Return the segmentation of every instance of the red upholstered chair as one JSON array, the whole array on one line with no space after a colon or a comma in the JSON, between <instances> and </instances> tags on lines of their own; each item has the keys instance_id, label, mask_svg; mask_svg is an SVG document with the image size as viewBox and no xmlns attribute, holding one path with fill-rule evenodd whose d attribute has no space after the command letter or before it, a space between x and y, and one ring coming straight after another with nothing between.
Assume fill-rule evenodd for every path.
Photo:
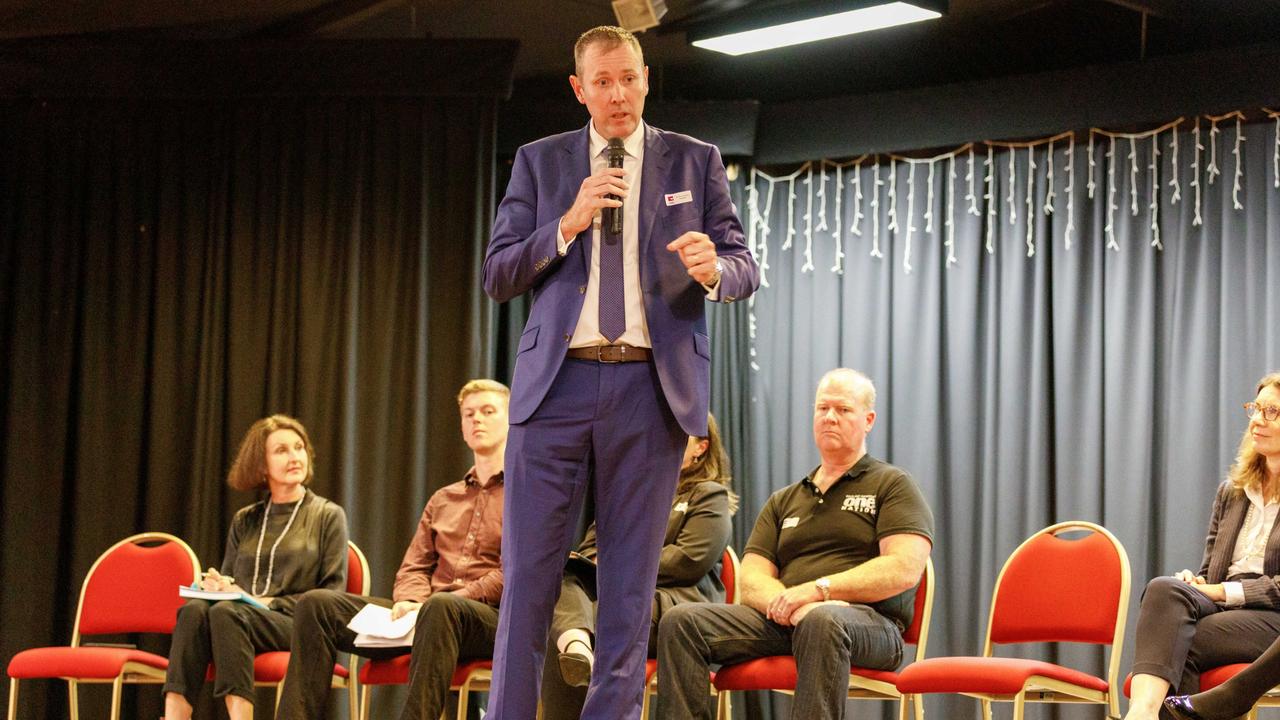
<instances>
[{"instance_id":1,"label":"red upholstered chair","mask_svg":"<svg viewBox=\"0 0 1280 720\"><path fill-rule=\"evenodd\" d=\"M361 686L361 695L359 713L360 720L370 720L371 690L372 686L399 685L408 683L411 656L407 654L387 660L370 660L362 665L359 672L359 682ZM459 698L456 716L461 719L467 717L470 692L488 691L492 677L492 660L472 660L458 664L451 680L450 690L458 692Z\"/></svg>"},{"instance_id":2,"label":"red upholstered chair","mask_svg":"<svg viewBox=\"0 0 1280 720\"><path fill-rule=\"evenodd\" d=\"M262 687L274 687L276 691L274 708L277 709L281 698L290 655L289 651L271 651L256 655L254 662L254 685ZM347 592L366 596L370 593L371 580L368 562L364 554L355 543L348 541L348 555ZM355 675L356 656L351 655L347 665L335 664L331 687L347 689L350 717L354 718L358 708L356 687L352 679ZM211 679L215 669L211 667L209 672Z\"/></svg>"},{"instance_id":3,"label":"red upholstered chair","mask_svg":"<svg viewBox=\"0 0 1280 720\"><path fill-rule=\"evenodd\" d=\"M1024 541L1009 557L997 578L982 657L936 657L913 663L900 674L896 687L905 697L929 693L958 693L981 699L984 718L990 719L992 701L1014 702L1014 720L1023 719L1025 702L1070 702L1108 705L1108 717L1119 717L1119 667L1130 589L1130 567L1123 545L1102 526L1074 520L1043 529ZM1110 646L1107 678L1103 679L1078 670L1043 661L992 657L993 644L1075 642ZM1063 534L1084 530L1084 537L1068 538Z\"/></svg>"},{"instance_id":4,"label":"red upholstered chair","mask_svg":"<svg viewBox=\"0 0 1280 720\"><path fill-rule=\"evenodd\" d=\"M725 589L725 603L734 604L738 602L739 587L738 582L740 571L740 560L731 546L726 546L722 559L721 582ZM641 718L647 720L652 697L657 691L657 661L653 659L647 659L646 664L645 688L643 697Z\"/></svg>"},{"instance_id":5,"label":"red upholstered chair","mask_svg":"<svg viewBox=\"0 0 1280 720\"><path fill-rule=\"evenodd\" d=\"M198 579L200 570L196 555L184 541L166 533L142 533L126 538L107 549L92 565L82 586L69 646L28 649L14 656L8 666L10 685L8 720L17 718L19 680L64 678L69 684L69 718L78 720L77 683L112 683L111 719L118 720L123 684L163 683L168 664L168 658L136 649L116 647L94 647L82 645L82 636L130 633L171 633L176 622L177 611L183 602L177 591L179 585L189 585Z\"/></svg>"},{"instance_id":6,"label":"red upholstered chair","mask_svg":"<svg viewBox=\"0 0 1280 720\"><path fill-rule=\"evenodd\" d=\"M717 718L727 720L731 718L729 698L732 691L767 690L792 694L796 688L797 670L794 655L764 657L722 667L715 673L714 684L717 694ZM850 670L848 697L854 699L899 700L899 717L904 720L908 717L908 700L902 696L895 686L899 673L892 671L872 670L853 666ZM929 559L916 591L912 623L903 634L904 643L916 645L915 662L923 661L926 650L935 588L933 562ZM923 720L923 705L917 701L915 708L916 720Z\"/></svg>"}]
</instances>

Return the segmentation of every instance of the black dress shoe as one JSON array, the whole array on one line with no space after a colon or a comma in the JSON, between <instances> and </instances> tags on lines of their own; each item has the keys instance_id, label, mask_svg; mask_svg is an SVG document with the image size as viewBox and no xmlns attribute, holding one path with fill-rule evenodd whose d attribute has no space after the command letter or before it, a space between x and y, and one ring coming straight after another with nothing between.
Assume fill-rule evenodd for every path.
<instances>
[{"instance_id":1,"label":"black dress shoe","mask_svg":"<svg viewBox=\"0 0 1280 720\"><path fill-rule=\"evenodd\" d=\"M1161 720L1207 720L1193 709L1189 696L1183 695L1165 697L1160 713Z\"/></svg>"}]
</instances>

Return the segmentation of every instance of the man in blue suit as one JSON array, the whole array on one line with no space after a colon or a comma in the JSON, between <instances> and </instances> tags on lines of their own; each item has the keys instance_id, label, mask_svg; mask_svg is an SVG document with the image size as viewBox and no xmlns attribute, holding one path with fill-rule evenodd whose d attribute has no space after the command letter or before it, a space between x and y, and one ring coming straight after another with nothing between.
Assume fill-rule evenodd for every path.
<instances>
[{"instance_id":1,"label":"man in blue suit","mask_svg":"<svg viewBox=\"0 0 1280 720\"><path fill-rule=\"evenodd\" d=\"M499 207L484 265L485 291L499 303L531 291L530 318L520 340L512 384L503 539L504 583L489 714L498 720L531 720L535 715L547 631L577 516L589 485L594 491L599 546L597 653L582 718L639 718L650 608L662 538L687 436L705 436L709 395L710 347L704 312L705 301L731 302L749 295L758 287L758 268L743 240L718 149L693 138L648 127L641 119L649 78L638 40L620 27L599 27L582 34L575 46L575 72L569 84L592 118L584 129L542 139L519 149L505 198Z\"/></svg>"}]
</instances>

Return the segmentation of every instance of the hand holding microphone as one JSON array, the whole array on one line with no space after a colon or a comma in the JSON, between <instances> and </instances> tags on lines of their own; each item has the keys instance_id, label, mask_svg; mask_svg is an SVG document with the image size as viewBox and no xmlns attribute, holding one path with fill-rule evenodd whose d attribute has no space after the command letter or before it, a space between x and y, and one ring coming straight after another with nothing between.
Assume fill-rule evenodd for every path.
<instances>
[{"instance_id":1,"label":"hand holding microphone","mask_svg":"<svg viewBox=\"0 0 1280 720\"><path fill-rule=\"evenodd\" d=\"M607 167L583 180L578 193L572 205L562 218L561 227L565 241L571 240L578 234L590 228L596 213L616 208L620 209L629 191L629 184L623 179L624 171L621 167ZM602 230L609 231L612 220L606 211L602 220L605 224ZM618 222L621 223L621 215L619 211Z\"/></svg>"}]
</instances>

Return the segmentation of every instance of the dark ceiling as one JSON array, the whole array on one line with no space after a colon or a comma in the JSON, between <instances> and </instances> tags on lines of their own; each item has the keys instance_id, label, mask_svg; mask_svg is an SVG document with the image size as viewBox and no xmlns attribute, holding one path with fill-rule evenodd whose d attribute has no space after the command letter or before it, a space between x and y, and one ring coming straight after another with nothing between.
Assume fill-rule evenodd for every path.
<instances>
[{"instance_id":1,"label":"dark ceiling","mask_svg":"<svg viewBox=\"0 0 1280 720\"><path fill-rule=\"evenodd\" d=\"M941 20L754 55L734 58L688 46L684 33L669 27L698 13L739 12L741 7L784 0L669 0L664 25L640 36L651 71L651 91L664 100L750 99L775 102L893 91L1241 46L1280 39L1280 1L1264 0L951 0L949 14ZM522 43L516 66L516 96L568 92L566 77L571 69L571 44L578 33L591 26L614 22L609 0L223 0L216 2L175 2L171 0L0 0L0 39L87 35L139 39L154 38L251 39L311 37L372 38L516 38Z\"/></svg>"}]
</instances>

